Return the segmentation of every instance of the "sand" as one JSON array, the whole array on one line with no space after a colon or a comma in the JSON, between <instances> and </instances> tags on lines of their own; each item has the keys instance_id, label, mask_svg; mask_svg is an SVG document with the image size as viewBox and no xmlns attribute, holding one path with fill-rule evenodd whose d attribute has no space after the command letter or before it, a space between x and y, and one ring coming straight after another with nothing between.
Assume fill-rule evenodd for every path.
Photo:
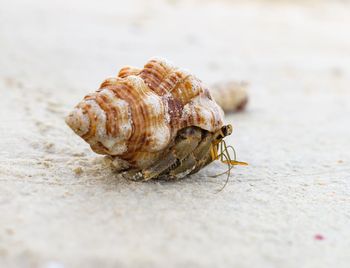
<instances>
[{"instance_id":1,"label":"sand","mask_svg":"<svg viewBox=\"0 0 350 268\"><path fill-rule=\"evenodd\" d=\"M1 1L0 22L0 267L239 267L349 267L350 259L350 126L349 122L350 106L350 3L343 1L297 1L293 4L287 1L118 1L16 1ZM96 89L103 79L116 74L121 67L127 65L141 66L152 56L165 57L180 66L188 69L208 84L231 79L248 81L250 85L250 102L246 112L227 116L227 122L234 125L235 131L227 140L236 147L240 160L249 162L250 166L236 168L226 188L221 193L215 193L224 183L225 177L213 178L209 176L225 170L219 162L182 181L141 183L126 181L112 172L102 157L92 153L88 146L65 125L64 116L85 94Z\"/></svg>"}]
</instances>

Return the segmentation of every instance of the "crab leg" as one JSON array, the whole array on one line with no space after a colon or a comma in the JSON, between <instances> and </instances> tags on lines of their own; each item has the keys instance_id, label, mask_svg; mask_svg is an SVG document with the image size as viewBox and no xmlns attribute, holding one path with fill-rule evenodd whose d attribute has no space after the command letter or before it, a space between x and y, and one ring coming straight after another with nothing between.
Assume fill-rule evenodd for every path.
<instances>
[{"instance_id":1,"label":"crab leg","mask_svg":"<svg viewBox=\"0 0 350 268\"><path fill-rule=\"evenodd\" d=\"M186 128L180 132L175 141L175 144L170 150L158 163L151 167L147 169L142 171L143 176L145 180L149 180L157 177L163 173L167 172L167 171L175 168L181 164L183 159L184 159L196 148L199 143L201 139L201 130L196 128Z\"/></svg>"},{"instance_id":2,"label":"crab leg","mask_svg":"<svg viewBox=\"0 0 350 268\"><path fill-rule=\"evenodd\" d=\"M169 175L171 179L180 179L184 177L190 173L194 168L196 165L196 161L197 161L193 154L194 153L190 153L184 160L181 164L174 169L170 170Z\"/></svg>"},{"instance_id":3,"label":"crab leg","mask_svg":"<svg viewBox=\"0 0 350 268\"><path fill-rule=\"evenodd\" d=\"M195 173L204 166L208 164L212 161L210 153L211 146L213 135L210 133L206 132L205 136L195 149L182 161L180 165L173 169L169 171L169 176L174 179L178 179L182 178L187 175Z\"/></svg>"}]
</instances>

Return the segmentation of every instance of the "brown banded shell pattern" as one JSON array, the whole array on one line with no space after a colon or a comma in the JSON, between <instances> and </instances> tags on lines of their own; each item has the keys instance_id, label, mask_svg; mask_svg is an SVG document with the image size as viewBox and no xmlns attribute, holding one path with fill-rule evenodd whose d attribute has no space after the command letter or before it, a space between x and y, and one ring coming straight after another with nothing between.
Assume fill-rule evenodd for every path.
<instances>
[{"instance_id":1,"label":"brown banded shell pattern","mask_svg":"<svg viewBox=\"0 0 350 268\"><path fill-rule=\"evenodd\" d=\"M152 59L141 69L130 67L125 67L121 69L117 77L106 79L95 93L87 95L66 118L66 122L73 130L77 134L90 144L92 150L99 154L110 155L120 159L131 167L142 169L152 164L172 142L180 129L190 126L196 126L211 132L218 130L223 124L223 113L221 109L212 98L208 90L199 79L192 75L175 67L164 60Z\"/></svg>"}]
</instances>

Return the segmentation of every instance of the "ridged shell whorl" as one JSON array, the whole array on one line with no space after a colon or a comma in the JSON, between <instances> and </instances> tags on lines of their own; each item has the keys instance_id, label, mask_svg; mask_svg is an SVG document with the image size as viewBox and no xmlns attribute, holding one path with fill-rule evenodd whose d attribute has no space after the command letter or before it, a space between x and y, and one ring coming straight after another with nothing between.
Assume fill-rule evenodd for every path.
<instances>
[{"instance_id":1,"label":"ridged shell whorl","mask_svg":"<svg viewBox=\"0 0 350 268\"><path fill-rule=\"evenodd\" d=\"M104 81L96 92L88 95L81 101L67 117L66 121L73 131L84 139L96 153L114 156L124 160L129 166L143 168L153 163L173 140L180 129L190 126L196 126L211 132L218 130L223 124L223 113L220 107L213 101L207 88L203 86L202 82L192 75L173 66L164 60L154 59L146 63L143 69L128 67L122 68L117 77L110 78Z\"/></svg>"}]
</instances>

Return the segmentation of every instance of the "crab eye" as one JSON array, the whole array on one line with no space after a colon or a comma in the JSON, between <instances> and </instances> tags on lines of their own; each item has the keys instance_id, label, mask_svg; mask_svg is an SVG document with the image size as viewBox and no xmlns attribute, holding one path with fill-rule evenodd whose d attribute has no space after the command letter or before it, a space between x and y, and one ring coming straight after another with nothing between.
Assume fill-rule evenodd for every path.
<instances>
[{"instance_id":1,"label":"crab eye","mask_svg":"<svg viewBox=\"0 0 350 268\"><path fill-rule=\"evenodd\" d=\"M229 125L226 125L221 128L221 131L223 136L222 138L226 137L227 136L231 135L232 131L232 127L229 123Z\"/></svg>"}]
</instances>

